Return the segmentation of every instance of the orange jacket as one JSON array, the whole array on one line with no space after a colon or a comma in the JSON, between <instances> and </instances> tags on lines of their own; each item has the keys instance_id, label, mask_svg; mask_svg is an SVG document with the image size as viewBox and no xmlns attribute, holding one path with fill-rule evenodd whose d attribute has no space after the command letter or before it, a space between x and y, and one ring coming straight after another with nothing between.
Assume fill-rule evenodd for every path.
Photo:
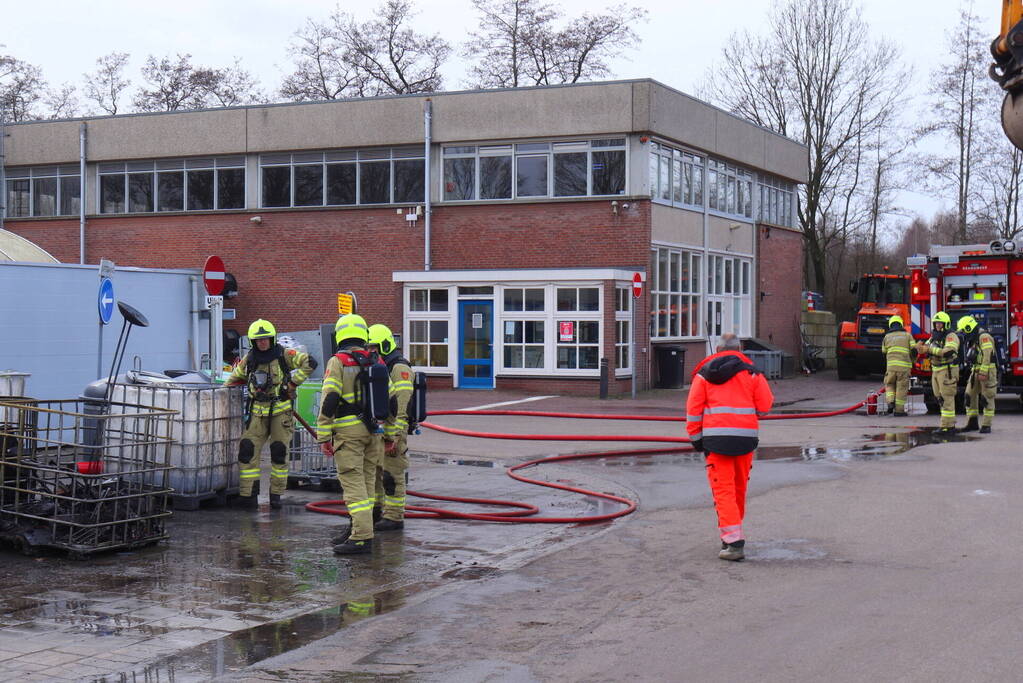
<instances>
[{"instance_id":1,"label":"orange jacket","mask_svg":"<svg viewBox=\"0 0 1023 683\"><path fill-rule=\"evenodd\" d=\"M708 357L698 366L689 391L686 407L688 436L694 442L702 441L702 451L725 455L742 455L752 452L758 445L758 414L767 414L773 403L773 395L763 374L755 370L748 358L738 351L723 351Z\"/></svg>"}]
</instances>

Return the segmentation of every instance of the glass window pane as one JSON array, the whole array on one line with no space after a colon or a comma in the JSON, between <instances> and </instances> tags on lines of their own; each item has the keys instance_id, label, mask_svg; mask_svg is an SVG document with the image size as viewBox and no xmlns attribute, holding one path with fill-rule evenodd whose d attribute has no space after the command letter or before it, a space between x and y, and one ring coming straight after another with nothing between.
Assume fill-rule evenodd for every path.
<instances>
[{"instance_id":1,"label":"glass window pane","mask_svg":"<svg viewBox=\"0 0 1023 683\"><path fill-rule=\"evenodd\" d=\"M351 163L345 164L328 164L326 168L327 178L327 205L351 205L356 203L356 165Z\"/></svg>"},{"instance_id":2,"label":"glass window pane","mask_svg":"<svg viewBox=\"0 0 1023 683\"><path fill-rule=\"evenodd\" d=\"M152 212L154 209L154 173L133 173L128 175L128 206L127 210L129 213Z\"/></svg>"},{"instance_id":3,"label":"glass window pane","mask_svg":"<svg viewBox=\"0 0 1023 683\"><path fill-rule=\"evenodd\" d=\"M583 196L587 194L587 153L582 153L554 154L554 164L555 196Z\"/></svg>"},{"instance_id":4,"label":"glass window pane","mask_svg":"<svg viewBox=\"0 0 1023 683\"><path fill-rule=\"evenodd\" d=\"M7 196L6 209L8 217L26 217L31 215L30 194L30 179L13 179L7 181ZM121 177L123 183L123 176L118 176Z\"/></svg>"},{"instance_id":5,"label":"glass window pane","mask_svg":"<svg viewBox=\"0 0 1023 683\"><path fill-rule=\"evenodd\" d=\"M480 199L510 199L512 195L512 161L510 156L500 156L496 157L480 157Z\"/></svg>"},{"instance_id":6,"label":"glass window pane","mask_svg":"<svg viewBox=\"0 0 1023 683\"><path fill-rule=\"evenodd\" d=\"M599 288L579 288L579 306L578 310L583 311L598 311L600 307L599 304Z\"/></svg>"},{"instance_id":7,"label":"glass window pane","mask_svg":"<svg viewBox=\"0 0 1023 683\"><path fill-rule=\"evenodd\" d=\"M522 311L524 306L522 289L504 289L504 311Z\"/></svg>"},{"instance_id":8,"label":"glass window pane","mask_svg":"<svg viewBox=\"0 0 1023 683\"><path fill-rule=\"evenodd\" d=\"M659 156L659 192L658 196L660 199L670 201L671 194L671 159L667 157Z\"/></svg>"},{"instance_id":9,"label":"glass window pane","mask_svg":"<svg viewBox=\"0 0 1023 683\"><path fill-rule=\"evenodd\" d=\"M742 265L741 288L740 292L744 295L748 295L750 291L749 286L750 266L750 262L743 262Z\"/></svg>"},{"instance_id":10,"label":"glass window pane","mask_svg":"<svg viewBox=\"0 0 1023 683\"><path fill-rule=\"evenodd\" d=\"M422 343L427 342L427 337L428 321L417 321L410 321L410 340L413 344L417 342ZM414 308L413 308L413 310L419 310Z\"/></svg>"},{"instance_id":11,"label":"glass window pane","mask_svg":"<svg viewBox=\"0 0 1023 683\"><path fill-rule=\"evenodd\" d=\"M184 173L180 171L175 172L162 172L157 174L158 183L157 210L162 212L167 211L184 211Z\"/></svg>"},{"instance_id":12,"label":"glass window pane","mask_svg":"<svg viewBox=\"0 0 1023 683\"><path fill-rule=\"evenodd\" d=\"M588 346L584 347L580 347L578 354L578 367L581 369L597 369L599 365L598 352L598 347L594 346Z\"/></svg>"},{"instance_id":13,"label":"glass window pane","mask_svg":"<svg viewBox=\"0 0 1023 683\"><path fill-rule=\"evenodd\" d=\"M689 336L690 334L689 314L690 315L689 303L691 299L689 296L681 296L678 300L678 307L679 329L678 334L681 336Z\"/></svg>"},{"instance_id":14,"label":"glass window pane","mask_svg":"<svg viewBox=\"0 0 1023 683\"><path fill-rule=\"evenodd\" d=\"M680 257L680 291L685 292L690 291L690 280L691 276L689 262L689 252L681 252Z\"/></svg>"},{"instance_id":15,"label":"glass window pane","mask_svg":"<svg viewBox=\"0 0 1023 683\"><path fill-rule=\"evenodd\" d=\"M724 288L725 293L729 294L733 293L733 259L725 259L724 264Z\"/></svg>"},{"instance_id":16,"label":"glass window pane","mask_svg":"<svg viewBox=\"0 0 1023 683\"><path fill-rule=\"evenodd\" d=\"M323 177L324 169L323 165L300 165L294 167L294 206L318 206L323 205Z\"/></svg>"},{"instance_id":17,"label":"glass window pane","mask_svg":"<svg viewBox=\"0 0 1023 683\"><path fill-rule=\"evenodd\" d=\"M526 321L524 324L524 341L528 344L542 344L544 341L544 321Z\"/></svg>"},{"instance_id":18,"label":"glass window pane","mask_svg":"<svg viewBox=\"0 0 1023 683\"><path fill-rule=\"evenodd\" d=\"M517 167L516 180L517 197L548 196L548 155L535 155L533 156L520 156L516 158Z\"/></svg>"},{"instance_id":19,"label":"glass window pane","mask_svg":"<svg viewBox=\"0 0 1023 683\"><path fill-rule=\"evenodd\" d=\"M238 209L245 208L245 169L241 168L217 169L217 181L218 185L217 204L217 209Z\"/></svg>"},{"instance_id":20,"label":"glass window pane","mask_svg":"<svg viewBox=\"0 0 1023 683\"><path fill-rule=\"evenodd\" d=\"M410 290L410 311L426 311L428 303L428 291L422 289ZM413 323L414 325L418 323Z\"/></svg>"},{"instance_id":21,"label":"glass window pane","mask_svg":"<svg viewBox=\"0 0 1023 683\"><path fill-rule=\"evenodd\" d=\"M693 166L693 203L699 206L703 206L703 169L698 166Z\"/></svg>"},{"instance_id":22,"label":"glass window pane","mask_svg":"<svg viewBox=\"0 0 1023 683\"><path fill-rule=\"evenodd\" d=\"M100 175L100 209L101 213L123 213L125 210L125 174Z\"/></svg>"},{"instance_id":23,"label":"glass window pane","mask_svg":"<svg viewBox=\"0 0 1023 683\"><path fill-rule=\"evenodd\" d=\"M557 350L557 367L560 369L575 369L577 366L577 347L571 346L559 346Z\"/></svg>"},{"instance_id":24,"label":"glass window pane","mask_svg":"<svg viewBox=\"0 0 1023 683\"><path fill-rule=\"evenodd\" d=\"M665 249L658 249L658 265L656 286L653 288L657 291L667 291L669 286L668 269L669 260L668 251Z\"/></svg>"},{"instance_id":25,"label":"glass window pane","mask_svg":"<svg viewBox=\"0 0 1023 683\"><path fill-rule=\"evenodd\" d=\"M690 291L696 293L701 292L701 287L700 272L702 257L698 255L694 254L691 257L691 274L692 272Z\"/></svg>"},{"instance_id":26,"label":"glass window pane","mask_svg":"<svg viewBox=\"0 0 1023 683\"><path fill-rule=\"evenodd\" d=\"M673 167L673 201L677 203L683 202L683 176L681 159L672 159Z\"/></svg>"},{"instance_id":27,"label":"glass window pane","mask_svg":"<svg viewBox=\"0 0 1023 683\"><path fill-rule=\"evenodd\" d=\"M523 321L505 321L504 336L504 343L509 344L513 344L522 343L523 339Z\"/></svg>"},{"instance_id":28,"label":"glass window pane","mask_svg":"<svg viewBox=\"0 0 1023 683\"><path fill-rule=\"evenodd\" d=\"M592 153L592 166L591 177L592 187L591 191L593 195L619 195L625 193L625 151L601 151Z\"/></svg>"},{"instance_id":29,"label":"glass window pane","mask_svg":"<svg viewBox=\"0 0 1023 683\"><path fill-rule=\"evenodd\" d=\"M80 212L80 194L81 188L79 175L67 176L61 178L61 202L60 215L78 215Z\"/></svg>"},{"instance_id":30,"label":"glass window pane","mask_svg":"<svg viewBox=\"0 0 1023 683\"><path fill-rule=\"evenodd\" d=\"M545 308L544 293L544 289L540 288L529 288L525 290L525 311L543 311Z\"/></svg>"},{"instance_id":31,"label":"glass window pane","mask_svg":"<svg viewBox=\"0 0 1023 683\"><path fill-rule=\"evenodd\" d=\"M475 199L475 158L453 158L444 160L444 200L470 200Z\"/></svg>"},{"instance_id":32,"label":"glass window pane","mask_svg":"<svg viewBox=\"0 0 1023 683\"><path fill-rule=\"evenodd\" d=\"M409 357L410 363L414 366L428 366L428 346L424 344L409 344Z\"/></svg>"},{"instance_id":33,"label":"glass window pane","mask_svg":"<svg viewBox=\"0 0 1023 683\"><path fill-rule=\"evenodd\" d=\"M448 321L429 321L430 335L429 341L432 343L447 343L448 333Z\"/></svg>"},{"instance_id":34,"label":"glass window pane","mask_svg":"<svg viewBox=\"0 0 1023 683\"><path fill-rule=\"evenodd\" d=\"M56 215L57 201L57 177L50 178L37 178L33 180L33 216L51 216Z\"/></svg>"},{"instance_id":35,"label":"glass window pane","mask_svg":"<svg viewBox=\"0 0 1023 683\"><path fill-rule=\"evenodd\" d=\"M430 345L430 366L435 367L444 367L448 365L448 346L445 344L439 344L435 345Z\"/></svg>"},{"instance_id":36,"label":"glass window pane","mask_svg":"<svg viewBox=\"0 0 1023 683\"><path fill-rule=\"evenodd\" d=\"M658 313L657 328L658 336L668 336L669 332L669 323L668 312L669 304L668 295L664 294L657 295L657 315Z\"/></svg>"},{"instance_id":37,"label":"glass window pane","mask_svg":"<svg viewBox=\"0 0 1023 683\"><path fill-rule=\"evenodd\" d=\"M577 329L577 339L580 344L597 344L599 341L599 327L600 323L597 321L580 321L576 323Z\"/></svg>"},{"instance_id":38,"label":"glass window pane","mask_svg":"<svg viewBox=\"0 0 1023 683\"><path fill-rule=\"evenodd\" d=\"M429 310L432 311L448 311L448 289L431 289L429 296L430 301Z\"/></svg>"},{"instance_id":39,"label":"glass window pane","mask_svg":"<svg viewBox=\"0 0 1023 683\"><path fill-rule=\"evenodd\" d=\"M707 174L708 176L708 201L710 209L718 209L717 192L717 181L718 175L715 170L708 170Z\"/></svg>"},{"instance_id":40,"label":"glass window pane","mask_svg":"<svg viewBox=\"0 0 1023 683\"><path fill-rule=\"evenodd\" d=\"M679 263L680 257L680 253L671 251L670 256L669 279L668 288L670 292L679 292L680 290L679 278L680 268Z\"/></svg>"},{"instance_id":41,"label":"glass window pane","mask_svg":"<svg viewBox=\"0 0 1023 683\"><path fill-rule=\"evenodd\" d=\"M280 167L263 167L262 172L262 207L286 207L291 206L291 169L288 165Z\"/></svg>"},{"instance_id":42,"label":"glass window pane","mask_svg":"<svg viewBox=\"0 0 1023 683\"><path fill-rule=\"evenodd\" d=\"M402 160L394 162L394 202L407 203L422 203L424 199L424 159Z\"/></svg>"},{"instance_id":43,"label":"glass window pane","mask_svg":"<svg viewBox=\"0 0 1023 683\"><path fill-rule=\"evenodd\" d=\"M360 204L390 203L390 162L365 162L359 164L360 182Z\"/></svg>"},{"instance_id":44,"label":"glass window pane","mask_svg":"<svg viewBox=\"0 0 1023 683\"><path fill-rule=\"evenodd\" d=\"M658 161L659 157L652 148L649 153L649 166L648 171L650 186L650 195L652 199L658 196L658 179L659 175L658 170Z\"/></svg>"},{"instance_id":45,"label":"glass window pane","mask_svg":"<svg viewBox=\"0 0 1023 683\"><path fill-rule=\"evenodd\" d=\"M544 346L527 346L525 347L524 367L536 369L537 368L544 368Z\"/></svg>"},{"instance_id":46,"label":"glass window pane","mask_svg":"<svg viewBox=\"0 0 1023 683\"><path fill-rule=\"evenodd\" d=\"M573 311L578 310L577 305L577 290L574 288L559 288L557 291L557 311Z\"/></svg>"},{"instance_id":47,"label":"glass window pane","mask_svg":"<svg viewBox=\"0 0 1023 683\"><path fill-rule=\"evenodd\" d=\"M519 368L523 367L523 347L518 345L504 347L504 366L507 368Z\"/></svg>"},{"instance_id":48,"label":"glass window pane","mask_svg":"<svg viewBox=\"0 0 1023 683\"><path fill-rule=\"evenodd\" d=\"M212 210L214 206L214 170L200 170L198 171L187 171L186 205L188 210Z\"/></svg>"}]
</instances>

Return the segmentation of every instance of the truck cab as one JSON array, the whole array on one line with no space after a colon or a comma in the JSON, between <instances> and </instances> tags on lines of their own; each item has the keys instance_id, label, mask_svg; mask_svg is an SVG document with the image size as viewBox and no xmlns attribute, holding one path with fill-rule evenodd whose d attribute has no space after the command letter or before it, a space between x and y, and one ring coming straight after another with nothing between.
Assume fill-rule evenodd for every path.
<instances>
[{"instance_id":1,"label":"truck cab","mask_svg":"<svg viewBox=\"0 0 1023 683\"><path fill-rule=\"evenodd\" d=\"M881 352L881 344L888 330L888 319L893 315L898 315L908 321L908 276L885 273L867 274L850 283L850 291L859 295L856 320L841 322L837 347L837 366L839 379L853 379L859 374L884 372L885 360Z\"/></svg>"}]
</instances>

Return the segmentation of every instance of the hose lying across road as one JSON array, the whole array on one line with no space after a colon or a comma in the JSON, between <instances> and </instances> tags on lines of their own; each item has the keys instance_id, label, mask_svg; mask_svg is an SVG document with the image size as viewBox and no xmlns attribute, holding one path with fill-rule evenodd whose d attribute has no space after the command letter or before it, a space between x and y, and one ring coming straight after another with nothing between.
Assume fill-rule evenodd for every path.
<instances>
[{"instance_id":1,"label":"hose lying across road","mask_svg":"<svg viewBox=\"0 0 1023 683\"><path fill-rule=\"evenodd\" d=\"M597 523L628 515L636 509L636 502L623 497L559 483L530 478L518 473L522 469L541 464L582 459L692 452L689 445L677 447L604 451L543 457L518 464L507 469L506 474L516 480L531 484L572 492L621 504L624 508L609 513L576 517L541 517L536 506L522 502L437 495L408 490L406 495L432 500L514 508L507 511L479 513L469 513L429 506L406 506L406 518L455 519L510 523L565 524ZM471 431L422 422L423 427L450 434L479 438L516 440L689 443L688 437L666 436L636 436L577 434L517 434ZM469 416L520 416L554 418L678 422L685 422L685 417L672 416L618 415L506 410L445 410L429 412L430 416L456 415ZM862 401L843 409L823 412L765 415L763 420L805 419L829 417L850 413L865 405L871 397L875 397L881 392L875 391ZM307 504L306 508L312 512L348 516L343 500L326 500Z\"/></svg>"}]
</instances>

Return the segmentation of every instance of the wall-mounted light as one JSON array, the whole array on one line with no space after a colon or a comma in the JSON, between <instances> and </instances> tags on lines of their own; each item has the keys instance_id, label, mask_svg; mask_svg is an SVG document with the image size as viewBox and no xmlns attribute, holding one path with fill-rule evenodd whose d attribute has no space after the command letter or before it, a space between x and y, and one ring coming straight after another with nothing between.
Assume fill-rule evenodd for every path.
<instances>
[{"instance_id":1,"label":"wall-mounted light","mask_svg":"<svg viewBox=\"0 0 1023 683\"><path fill-rule=\"evenodd\" d=\"M249 219L251 224L256 225L261 225L262 221L262 220L261 216L256 215L258 216L253 216Z\"/></svg>"},{"instance_id":2,"label":"wall-mounted light","mask_svg":"<svg viewBox=\"0 0 1023 683\"><path fill-rule=\"evenodd\" d=\"M649 136L643 135L644 136L640 136L639 141L644 144L645 144L650 141L649 140Z\"/></svg>"},{"instance_id":3,"label":"wall-mounted light","mask_svg":"<svg viewBox=\"0 0 1023 683\"><path fill-rule=\"evenodd\" d=\"M611 206L612 212L614 215L618 215L619 211L619 204L617 200L612 200L611 202Z\"/></svg>"}]
</instances>

